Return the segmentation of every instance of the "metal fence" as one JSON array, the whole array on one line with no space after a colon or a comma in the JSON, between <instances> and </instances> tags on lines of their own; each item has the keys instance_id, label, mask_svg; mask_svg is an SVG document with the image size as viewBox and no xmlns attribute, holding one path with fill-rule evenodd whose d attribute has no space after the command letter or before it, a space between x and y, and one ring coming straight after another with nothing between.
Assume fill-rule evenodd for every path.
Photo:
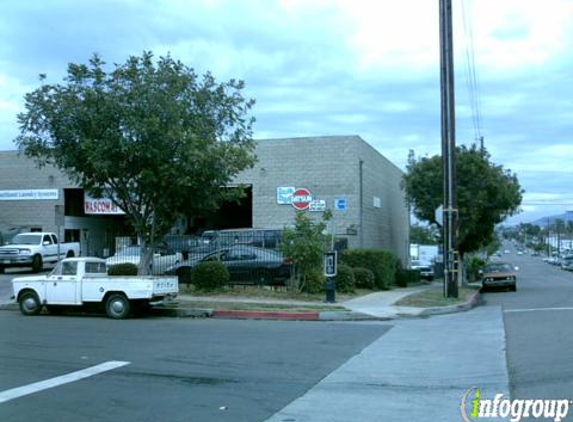
<instances>
[{"instance_id":1,"label":"metal fence","mask_svg":"<svg viewBox=\"0 0 573 422\"><path fill-rule=\"evenodd\" d=\"M209 261L221 261L229 271L231 284L282 285L290 278L293 264L280 251L279 246L282 242L283 231L276 229L234 229L236 230L205 231L201 237L168 235L156 246L150 266L150 273L157 275L162 274L177 275L182 283L190 283L189 279L192 268L196 267L199 263ZM128 262L139 265L141 254L141 248L135 244L135 239L129 238L117 238L112 253L105 257L108 266L121 263ZM337 249L343 249L346 245L344 241L336 244Z\"/></svg>"}]
</instances>

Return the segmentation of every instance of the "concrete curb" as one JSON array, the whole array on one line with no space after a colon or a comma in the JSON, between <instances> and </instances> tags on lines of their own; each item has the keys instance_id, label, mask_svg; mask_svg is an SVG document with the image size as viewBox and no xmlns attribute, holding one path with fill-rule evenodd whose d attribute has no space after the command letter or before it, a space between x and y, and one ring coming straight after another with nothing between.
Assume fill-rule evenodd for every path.
<instances>
[{"instance_id":1,"label":"concrete curb","mask_svg":"<svg viewBox=\"0 0 573 422\"><path fill-rule=\"evenodd\" d=\"M18 304L16 303L0 303L0 310L18 310Z\"/></svg>"},{"instance_id":2,"label":"concrete curb","mask_svg":"<svg viewBox=\"0 0 573 422\"><path fill-rule=\"evenodd\" d=\"M149 315L154 316L165 317L188 318L208 318L213 316L213 310L209 309L187 308L177 307L154 307L150 309Z\"/></svg>"},{"instance_id":3,"label":"concrete curb","mask_svg":"<svg viewBox=\"0 0 573 422\"><path fill-rule=\"evenodd\" d=\"M471 309L476 306L479 300L481 293L479 289L473 293L467 301L460 304L440 307L431 307L426 309L420 313L420 317L421 316L442 315L447 314L466 311Z\"/></svg>"},{"instance_id":4,"label":"concrete curb","mask_svg":"<svg viewBox=\"0 0 573 422\"><path fill-rule=\"evenodd\" d=\"M311 311L303 312L273 311L240 310L230 310L218 309L213 311L212 317L216 318L233 319L259 319L282 320L294 320L315 321L319 321L319 312Z\"/></svg>"}]
</instances>

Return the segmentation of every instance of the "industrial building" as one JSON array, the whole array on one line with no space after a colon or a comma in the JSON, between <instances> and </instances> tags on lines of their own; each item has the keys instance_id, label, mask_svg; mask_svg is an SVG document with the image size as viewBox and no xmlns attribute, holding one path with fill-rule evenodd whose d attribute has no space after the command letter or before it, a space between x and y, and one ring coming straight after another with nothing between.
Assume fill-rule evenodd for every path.
<instances>
[{"instance_id":1,"label":"industrial building","mask_svg":"<svg viewBox=\"0 0 573 422\"><path fill-rule=\"evenodd\" d=\"M306 212L318 218L327 209L332 210L334 216L328 228L350 248L372 248L392 251L403 262L408 262L410 215L400 183L403 172L359 136L314 137L258 140L255 152L258 160L255 166L239 174L232 184L246 186L246 197L237 204L224 204L219 212L197 218L186 218L174 229L180 234L199 234L204 230L252 227L257 228L275 228L293 224L296 212ZM32 161L14 151L0 152L0 232L5 238L24 230L60 231L64 240L81 242L83 254L102 256L111 253L117 236L130 236L130 228L124 215L110 201L87 198L79 187L58 170L48 166L39 170Z\"/></svg>"}]
</instances>

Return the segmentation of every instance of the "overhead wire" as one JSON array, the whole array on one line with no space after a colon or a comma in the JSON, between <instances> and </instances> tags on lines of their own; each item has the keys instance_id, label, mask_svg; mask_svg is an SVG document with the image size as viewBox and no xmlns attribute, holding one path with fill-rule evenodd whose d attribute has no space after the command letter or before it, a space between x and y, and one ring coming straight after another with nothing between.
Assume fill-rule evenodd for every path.
<instances>
[{"instance_id":1,"label":"overhead wire","mask_svg":"<svg viewBox=\"0 0 573 422\"><path fill-rule=\"evenodd\" d=\"M473 19L471 5L469 5L469 0L461 0L461 4L462 18L465 42L466 82L470 107L472 116L472 122L474 131L475 141L478 142L482 140L482 130L483 122L481 110L481 94L479 84L479 75L476 64L475 53L475 40L473 28Z\"/></svg>"}]
</instances>

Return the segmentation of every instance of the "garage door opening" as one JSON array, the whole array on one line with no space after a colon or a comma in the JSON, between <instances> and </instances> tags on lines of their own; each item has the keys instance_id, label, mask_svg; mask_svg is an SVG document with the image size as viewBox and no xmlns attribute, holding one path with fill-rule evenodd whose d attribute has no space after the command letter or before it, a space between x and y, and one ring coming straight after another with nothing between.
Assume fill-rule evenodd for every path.
<instances>
[{"instance_id":1,"label":"garage door opening","mask_svg":"<svg viewBox=\"0 0 573 422\"><path fill-rule=\"evenodd\" d=\"M243 189L244 195L240 200L224 202L219 209L213 212L207 213L201 216L194 218L192 223L188 229L189 234L200 234L206 230L218 230L240 228L251 228L253 211L252 206L252 186L248 186ZM238 188L227 188L230 189L240 189Z\"/></svg>"}]
</instances>

